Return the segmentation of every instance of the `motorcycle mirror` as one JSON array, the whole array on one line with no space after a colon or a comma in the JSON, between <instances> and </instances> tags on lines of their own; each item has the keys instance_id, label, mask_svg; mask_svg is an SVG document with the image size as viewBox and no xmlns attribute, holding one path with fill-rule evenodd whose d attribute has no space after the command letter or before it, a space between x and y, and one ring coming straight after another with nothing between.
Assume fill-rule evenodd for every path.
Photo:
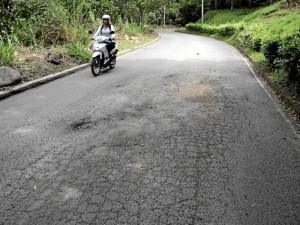
<instances>
[{"instance_id":1,"label":"motorcycle mirror","mask_svg":"<svg viewBox=\"0 0 300 225\"><path fill-rule=\"evenodd\" d=\"M111 30L110 34L114 34L116 32L112 31Z\"/></svg>"}]
</instances>

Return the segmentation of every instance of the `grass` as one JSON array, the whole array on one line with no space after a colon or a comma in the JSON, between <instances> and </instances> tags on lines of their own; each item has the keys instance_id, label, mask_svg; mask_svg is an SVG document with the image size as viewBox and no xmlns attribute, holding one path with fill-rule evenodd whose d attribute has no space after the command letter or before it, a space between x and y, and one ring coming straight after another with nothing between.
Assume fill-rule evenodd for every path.
<instances>
[{"instance_id":1,"label":"grass","mask_svg":"<svg viewBox=\"0 0 300 225\"><path fill-rule=\"evenodd\" d=\"M283 2L281 1L270 6L258 8L259 9L247 9L225 10L210 11L205 14L205 24L212 25L220 25L228 23L238 25L244 24L245 32L251 32L255 31L266 35L279 34L282 38L290 34L295 32L300 29L300 13L299 9L295 8L285 8Z\"/></svg>"},{"instance_id":2,"label":"grass","mask_svg":"<svg viewBox=\"0 0 300 225\"><path fill-rule=\"evenodd\" d=\"M238 10L231 11L233 10L218 10L208 11L205 15L205 19L204 23L207 24L214 25L218 25L226 23L232 23L232 22L236 23L240 22L249 14L255 11L254 9L238 9Z\"/></svg>"},{"instance_id":3,"label":"grass","mask_svg":"<svg viewBox=\"0 0 300 225\"><path fill-rule=\"evenodd\" d=\"M284 2L281 1L269 6L255 9L218 10L208 11L205 15L205 19L203 27L205 31L215 30L216 32L212 34L201 34L229 42L231 44L238 47L243 47L246 52L248 53L260 63L265 64L266 62L265 58L259 48L267 41L276 38L283 38L300 30L300 12L298 8L286 8ZM239 27L243 27L243 29L236 31L234 35L226 36L217 32L227 25L228 25Z\"/></svg>"},{"instance_id":4,"label":"grass","mask_svg":"<svg viewBox=\"0 0 300 225\"><path fill-rule=\"evenodd\" d=\"M88 48L88 47L79 42L75 43L71 43L66 45L67 53L70 56L78 60L82 63L86 62L90 62L89 61L91 57L91 52Z\"/></svg>"},{"instance_id":5,"label":"grass","mask_svg":"<svg viewBox=\"0 0 300 225\"><path fill-rule=\"evenodd\" d=\"M15 47L12 39L7 39L9 40L4 41L2 37L0 35L0 66L9 65L13 64L15 52Z\"/></svg>"},{"instance_id":6,"label":"grass","mask_svg":"<svg viewBox=\"0 0 300 225\"><path fill-rule=\"evenodd\" d=\"M147 35L141 34L134 36L139 39L135 40L127 40L123 37L120 38L122 39L118 39L118 43L119 51L123 51L131 49L135 49L134 48L152 41L153 40L159 36L155 33L148 33Z\"/></svg>"}]
</instances>

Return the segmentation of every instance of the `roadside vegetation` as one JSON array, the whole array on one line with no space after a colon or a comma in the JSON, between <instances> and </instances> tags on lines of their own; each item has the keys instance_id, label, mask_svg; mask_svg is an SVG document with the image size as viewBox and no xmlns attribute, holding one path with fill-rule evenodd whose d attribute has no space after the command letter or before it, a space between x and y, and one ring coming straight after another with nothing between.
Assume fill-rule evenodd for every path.
<instances>
[{"instance_id":1,"label":"roadside vegetation","mask_svg":"<svg viewBox=\"0 0 300 225\"><path fill-rule=\"evenodd\" d=\"M89 62L92 54L90 48L92 44L91 37L96 31L102 22L101 18L103 14L110 14L116 29L116 37L119 44L120 51L132 48L150 41L157 38L157 34L151 30L151 26L146 25L146 23L140 23L138 14L131 4L121 10L126 11L132 8L133 12L130 17L123 16L119 8L117 8L113 1L85 0L4 0L0 2L0 66L9 66L17 70L21 73L23 81L27 81L41 77L83 63Z\"/></svg>"},{"instance_id":2,"label":"roadside vegetation","mask_svg":"<svg viewBox=\"0 0 300 225\"><path fill-rule=\"evenodd\" d=\"M208 11L205 15L205 19L203 24L199 23L190 23L185 26L188 31L194 32L227 41L243 50L253 57L257 63L257 66L269 74L266 78L273 87L275 87L277 93L282 100L289 107L300 117L300 111L299 107L300 103L300 9L297 7L293 7L285 1L281 1L271 5L253 9L246 8L231 10L218 10Z\"/></svg>"},{"instance_id":3,"label":"roadside vegetation","mask_svg":"<svg viewBox=\"0 0 300 225\"><path fill-rule=\"evenodd\" d=\"M6 65L11 66L20 65L19 61L29 60L23 53L39 55L50 50L62 55L65 60L73 60L77 63L88 62L90 55L89 48L91 44L90 40L91 34L95 32L100 25L102 15L108 14L112 17L112 21L116 28L117 39L119 43L120 50L131 48L149 41L156 37L155 33L151 31L151 25L176 24L186 24L192 17L195 18L200 8L196 1L186 0L0 0L0 66ZM195 5L198 5L196 11L191 11Z\"/></svg>"}]
</instances>

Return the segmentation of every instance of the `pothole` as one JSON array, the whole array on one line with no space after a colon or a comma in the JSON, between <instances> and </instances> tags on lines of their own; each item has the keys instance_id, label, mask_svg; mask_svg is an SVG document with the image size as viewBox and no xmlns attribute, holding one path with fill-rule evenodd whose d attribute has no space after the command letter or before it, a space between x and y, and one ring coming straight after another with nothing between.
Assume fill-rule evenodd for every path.
<instances>
[{"instance_id":1,"label":"pothole","mask_svg":"<svg viewBox=\"0 0 300 225\"><path fill-rule=\"evenodd\" d=\"M70 126L72 130L78 131L79 130L85 130L90 128L95 125L95 122L92 121L91 118L85 118L81 119L72 123L71 124Z\"/></svg>"}]
</instances>

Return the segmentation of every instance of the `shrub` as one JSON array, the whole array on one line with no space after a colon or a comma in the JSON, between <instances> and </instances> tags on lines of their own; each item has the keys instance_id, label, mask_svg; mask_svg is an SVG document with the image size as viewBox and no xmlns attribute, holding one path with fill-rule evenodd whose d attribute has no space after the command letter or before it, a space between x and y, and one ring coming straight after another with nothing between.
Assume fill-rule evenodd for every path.
<instances>
[{"instance_id":1,"label":"shrub","mask_svg":"<svg viewBox=\"0 0 300 225\"><path fill-rule=\"evenodd\" d=\"M300 31L297 32L282 39L279 38L279 36L271 38L270 40L264 41L263 46L263 52L270 66L274 68L282 70L286 73L288 80L291 84L296 84L297 92L300 93Z\"/></svg>"},{"instance_id":2,"label":"shrub","mask_svg":"<svg viewBox=\"0 0 300 225\"><path fill-rule=\"evenodd\" d=\"M279 62L280 66L284 68L287 71L288 75L290 81L295 82L296 82L298 87L300 88L300 31L297 32L284 38L278 50L279 56Z\"/></svg>"},{"instance_id":3,"label":"shrub","mask_svg":"<svg viewBox=\"0 0 300 225\"><path fill-rule=\"evenodd\" d=\"M228 24L221 26L220 25L217 29L217 31L220 35L225 36L230 36L234 34L235 34L236 30L236 27L232 25L226 25Z\"/></svg>"},{"instance_id":4,"label":"shrub","mask_svg":"<svg viewBox=\"0 0 300 225\"><path fill-rule=\"evenodd\" d=\"M279 54L278 50L281 45L279 38L277 39L279 40L274 39L268 40L263 41L262 47L262 51L267 60L269 65L274 68L278 68L279 66L278 62Z\"/></svg>"},{"instance_id":5,"label":"shrub","mask_svg":"<svg viewBox=\"0 0 300 225\"><path fill-rule=\"evenodd\" d=\"M218 34L222 36L230 36L232 35L241 28L237 26L231 25L230 24L220 25L216 26L203 24L190 23L186 25L187 30L195 31L200 33L209 34Z\"/></svg>"},{"instance_id":6,"label":"shrub","mask_svg":"<svg viewBox=\"0 0 300 225\"><path fill-rule=\"evenodd\" d=\"M264 40L265 36L269 36L270 34L259 24L255 24L245 28L244 24L243 26L242 24L241 27L238 31L237 39L241 42L241 44L252 49L253 50L260 53L262 45L262 41Z\"/></svg>"},{"instance_id":7,"label":"shrub","mask_svg":"<svg viewBox=\"0 0 300 225\"><path fill-rule=\"evenodd\" d=\"M262 41L262 37L258 36L253 36L251 39L251 40L250 44L252 49L258 52L261 50Z\"/></svg>"}]
</instances>

